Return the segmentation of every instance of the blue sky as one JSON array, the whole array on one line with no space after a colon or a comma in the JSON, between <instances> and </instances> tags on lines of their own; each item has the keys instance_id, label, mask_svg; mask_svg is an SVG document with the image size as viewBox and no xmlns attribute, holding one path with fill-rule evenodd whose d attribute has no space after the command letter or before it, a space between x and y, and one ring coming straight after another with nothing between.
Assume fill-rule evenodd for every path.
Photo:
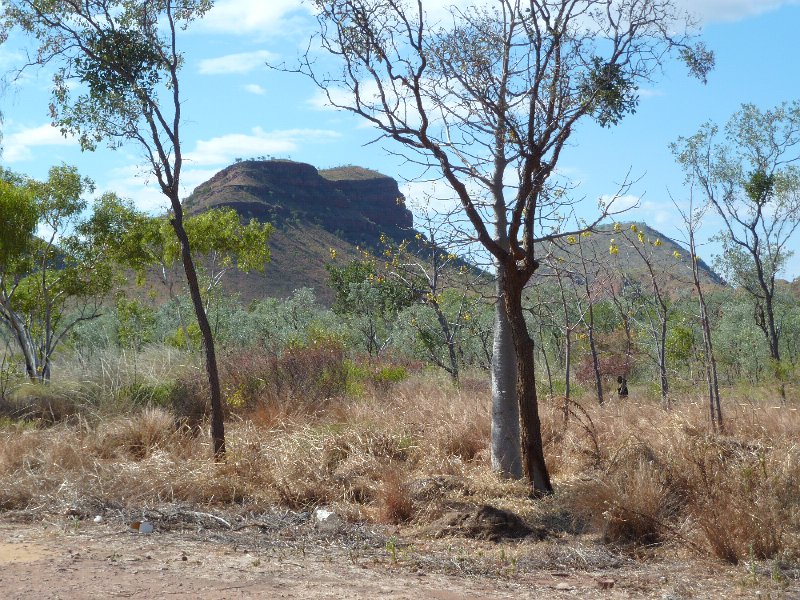
<instances>
[{"instance_id":1,"label":"blue sky","mask_svg":"<svg viewBox=\"0 0 800 600\"><path fill-rule=\"evenodd\" d=\"M293 63L307 44L315 24L300 0L218 0L209 15L181 38L187 61L183 71L183 148L188 161L184 175L185 193L240 157L271 156L307 162L321 168L353 163L397 177L410 200L419 197L420 185L403 181L415 174L379 145L364 146L375 134L352 117L324 107L314 86L302 77L267 69L264 61ZM686 76L682 65L669 64L653 86L640 91L641 103L636 113L611 130L588 124L575 133L573 145L561 156L560 169L578 184L577 192L593 207L599 197L613 193L628 171L639 180L626 200L640 205L623 218L645 222L676 238L678 219L666 190L679 200L686 197L681 175L667 146L679 136L692 134L709 119L721 124L745 101L767 108L800 96L800 0L679 0L702 21L704 40L717 54L717 65L706 86ZM99 190L113 190L151 211L165 210L166 204L155 185L149 184L136 147L81 153L75 140L64 139L48 124L49 74L29 71L20 80L7 85L0 99L3 118L2 165L34 177L44 177L51 165L63 163L79 166L82 173L96 180ZM14 36L0 48L0 71L12 70L23 62L25 41ZM701 237L708 238L720 230L722 223L711 215L706 219ZM784 277L800 277L800 254L791 260ZM424 3L429 10L440 15L449 1L437 0ZM699 251L708 261L715 250L712 244Z\"/></svg>"}]
</instances>

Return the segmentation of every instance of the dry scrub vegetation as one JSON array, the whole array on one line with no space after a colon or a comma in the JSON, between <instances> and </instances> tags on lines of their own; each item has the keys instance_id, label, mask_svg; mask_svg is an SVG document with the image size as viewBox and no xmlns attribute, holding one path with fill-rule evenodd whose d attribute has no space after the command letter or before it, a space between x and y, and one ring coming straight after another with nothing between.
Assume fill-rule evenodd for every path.
<instances>
[{"instance_id":1,"label":"dry scrub vegetation","mask_svg":"<svg viewBox=\"0 0 800 600\"><path fill-rule=\"evenodd\" d=\"M612 400L601 408L586 400L573 408L565 429L561 402L545 398L542 408L547 457L556 485L555 497L539 502L527 499L525 485L497 478L490 470L488 385L480 379L466 379L460 389L427 371L383 366L355 367L332 347L287 353L282 359L252 353L226 357L223 368L228 400L228 460L223 464L213 464L206 427L195 427L203 409L203 373L159 353L138 366L135 386L128 365L99 369L97 377L69 384L56 382L47 388L21 387L6 405L0 437L0 508L6 511L64 512L87 518L108 509L139 510L177 503L201 510L251 515L278 507L304 512L324 504L348 520L402 525L409 534L443 534L435 525L455 510L486 505L514 512L542 536L582 536L638 554L675 547L732 562L766 559L793 566L800 553L800 419L795 397L784 406L726 392L726 434L709 434L701 398L674 398L674 409L667 412L633 388L627 401Z\"/></svg>"}]
</instances>

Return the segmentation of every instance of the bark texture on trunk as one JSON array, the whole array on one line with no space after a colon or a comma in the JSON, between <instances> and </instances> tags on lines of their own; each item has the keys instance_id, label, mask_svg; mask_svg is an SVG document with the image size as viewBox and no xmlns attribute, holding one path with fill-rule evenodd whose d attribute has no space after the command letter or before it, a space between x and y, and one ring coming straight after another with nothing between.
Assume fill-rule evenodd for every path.
<instances>
[{"instance_id":1,"label":"bark texture on trunk","mask_svg":"<svg viewBox=\"0 0 800 600\"><path fill-rule=\"evenodd\" d=\"M213 335L209 321L203 303L200 288L187 234L183 226L182 212L179 201L173 200L173 208L177 202L178 207L171 223L181 246L181 254L190 294L195 311L203 341L207 374L209 382L211 401L211 434L215 459L219 460L223 458L226 450L225 444L224 421L222 411L221 389L217 365Z\"/></svg>"},{"instance_id":2,"label":"bark texture on trunk","mask_svg":"<svg viewBox=\"0 0 800 600\"><path fill-rule=\"evenodd\" d=\"M492 410L491 446L492 469L506 476L518 479L522 477L523 473L521 456L519 410L517 398L517 368L513 342L500 284L498 279L497 289L498 300L495 306L495 315L493 349L491 366Z\"/></svg>"},{"instance_id":3,"label":"bark texture on trunk","mask_svg":"<svg viewBox=\"0 0 800 600\"><path fill-rule=\"evenodd\" d=\"M522 307L522 292L528 278L519 276L513 260L503 266L503 276L498 279L503 287L503 298L507 316L510 324L516 357L517 373L517 392L521 424L521 443L524 471L532 486L531 493L532 497L540 497L552 493L552 487L544 459L541 426L538 411L538 403L534 363L534 344L529 334Z\"/></svg>"}]
</instances>

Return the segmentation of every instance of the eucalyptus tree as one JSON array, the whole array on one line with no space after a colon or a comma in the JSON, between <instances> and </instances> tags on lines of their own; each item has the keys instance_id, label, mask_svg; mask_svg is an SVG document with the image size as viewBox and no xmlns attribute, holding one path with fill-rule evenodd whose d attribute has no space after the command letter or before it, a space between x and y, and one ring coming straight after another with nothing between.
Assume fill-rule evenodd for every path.
<instances>
[{"instance_id":1,"label":"eucalyptus tree","mask_svg":"<svg viewBox=\"0 0 800 600\"><path fill-rule=\"evenodd\" d=\"M180 190L183 161L181 133L183 103L179 73L185 60L178 47L178 35L211 8L210 0L9 0L3 7L5 26L20 28L39 44L31 64L55 66L50 110L53 122L62 132L77 135L84 150L93 150L104 141L113 149L127 143L137 144L149 169L171 206L171 224L180 243L182 260L192 301L205 348L205 360L211 396L213 450L216 458L224 455L225 445L221 395L213 335L205 309L184 221Z\"/></svg>"},{"instance_id":2,"label":"eucalyptus tree","mask_svg":"<svg viewBox=\"0 0 800 600\"><path fill-rule=\"evenodd\" d=\"M41 182L14 177L0 183L0 323L13 337L21 352L28 378L33 381L46 382L50 380L53 354L69 332L81 322L94 319L100 314L101 302L114 286L119 234L128 224L125 214L107 210L119 200L111 194L103 195L87 214L88 204L85 196L94 189L91 181L81 176L74 167L51 167L47 180Z\"/></svg>"},{"instance_id":3,"label":"eucalyptus tree","mask_svg":"<svg viewBox=\"0 0 800 600\"><path fill-rule=\"evenodd\" d=\"M457 4L451 7L452 19L443 24L427 18L422 0L314 0L320 27L319 44L336 58L341 69L326 73L315 55L307 54L301 69L321 87L331 105L353 112L377 129L379 136L397 143L408 160L438 172L456 198L472 231L471 236L494 260L500 304L495 333L492 452L495 469L518 476L521 462L535 496L552 490L544 458L533 362L533 345L522 310L523 290L539 265L537 248L542 241L579 232L555 228L571 199L558 192L556 167L562 152L581 121L592 120L611 127L637 108L637 86L651 78L672 50L681 54L696 75L704 77L714 59L702 46L691 46L685 20L671 0L502 0L492 3ZM516 366L516 395L507 385ZM606 215L608 207L601 207L599 219Z\"/></svg>"},{"instance_id":4,"label":"eucalyptus tree","mask_svg":"<svg viewBox=\"0 0 800 600\"><path fill-rule=\"evenodd\" d=\"M781 347L780 341L781 331L775 313L776 278L790 256L792 239L800 224L800 101L794 101L764 111L752 104L745 104L731 117L722 131L713 123L707 123L693 136L679 138L672 146L675 156L686 172L688 180L699 187L725 223L726 230L721 237L723 251L719 263L729 281L746 292L754 302L756 323L764 335L776 373L780 371Z\"/></svg>"}]
</instances>

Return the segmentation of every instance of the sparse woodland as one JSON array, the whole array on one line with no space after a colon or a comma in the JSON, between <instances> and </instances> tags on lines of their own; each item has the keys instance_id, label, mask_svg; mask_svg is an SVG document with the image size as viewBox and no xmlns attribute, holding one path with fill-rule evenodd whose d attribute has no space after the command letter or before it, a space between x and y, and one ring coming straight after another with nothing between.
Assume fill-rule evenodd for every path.
<instances>
[{"instance_id":1,"label":"sparse woodland","mask_svg":"<svg viewBox=\"0 0 800 600\"><path fill-rule=\"evenodd\" d=\"M675 202L685 227L677 240L602 206L596 220L568 223L575 205L555 173L559 150L579 118L610 127L635 108L636 83L658 69L642 60L675 51L702 77L714 61L704 47L663 34L671 1L636 0L643 22L616 32L617 54L585 61L595 35L570 41L569 14L554 19L546 33L513 2L503 1L507 21L498 25L489 11L465 11L464 29L423 37L424 25L401 20L384 2L374 21L359 16L371 2L317 1L328 49L379 81L392 81L385 105L367 106L356 96L356 111L448 181L460 206L452 215L420 225L404 241L381 236L356 259L331 256L326 268L334 302L326 307L308 287L287 298L265 298L246 303L225 291L226 273L262 269L269 259L270 226L222 210L183 217L176 191L180 170L179 138L162 150L128 109L146 99L144 123L158 122L159 95L176 83L180 59L168 52L143 53L157 23L145 9L129 14L130 56L106 48L102 26L86 50L65 57L38 1L9 2L6 15L76 70L64 71L105 93L97 113L70 101L64 80L58 118L88 135L87 146L106 139L144 143L165 194L177 203L167 217L146 215L112 193L95 198L93 184L70 167L55 167L43 183L9 171L0 172L0 509L11 515L70 514L81 520L101 513L178 506L246 521L276 509L305 514L327 506L347 522L383 524L407 536L507 536L455 527L447 515L487 505L515 513L538 538L606 546L615 553L657 560L674 552L763 570L776 586L800 574L800 285L781 278L800 219L800 103L762 109L746 104L724 126L709 124L672 145L692 203ZM517 460L499 461L494 436L499 353L511 366ZM435 131L395 118L400 106L447 106L448 93L477 111L451 110ZM696 228L711 214L721 218L721 253L710 270L698 255ZM532 45L547 56L533 75L522 68L518 50L479 53L494 38ZM538 121L541 98L529 98L530 83L559 92L563 104L551 121ZM206 3L188 3L169 19L202 19ZM426 67L450 85L440 97L429 96ZM108 70L106 82L87 79L97 64ZM520 186L503 186L505 168L520 176ZM470 196L472 178L486 184L482 196ZM387 80L380 71L394 64L402 72ZM531 7L566 6L573 2L531 2Z\"/></svg>"}]
</instances>

